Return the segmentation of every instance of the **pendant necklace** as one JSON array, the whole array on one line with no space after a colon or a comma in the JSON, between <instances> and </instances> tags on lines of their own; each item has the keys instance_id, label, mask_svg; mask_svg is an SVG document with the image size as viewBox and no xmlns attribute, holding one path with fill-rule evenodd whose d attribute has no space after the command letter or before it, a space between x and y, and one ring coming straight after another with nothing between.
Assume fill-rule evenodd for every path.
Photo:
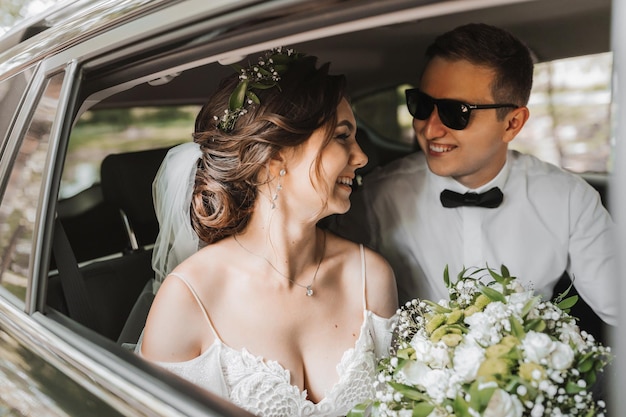
<instances>
[{"instance_id":1,"label":"pendant necklace","mask_svg":"<svg viewBox=\"0 0 626 417\"><path fill-rule=\"evenodd\" d=\"M289 281L298 286L306 290L306 296L310 297L313 296L314 292L312 287L314 283L325 254L326 236L325 230L321 232L323 232L323 241L322 252L319 260L316 267L311 283L307 285L303 285L295 281L284 274L279 270L265 257L257 254L251 251L241 244L237 238L237 235L233 235L233 238L242 249L250 254L266 261L270 267L280 275Z\"/></svg>"}]
</instances>

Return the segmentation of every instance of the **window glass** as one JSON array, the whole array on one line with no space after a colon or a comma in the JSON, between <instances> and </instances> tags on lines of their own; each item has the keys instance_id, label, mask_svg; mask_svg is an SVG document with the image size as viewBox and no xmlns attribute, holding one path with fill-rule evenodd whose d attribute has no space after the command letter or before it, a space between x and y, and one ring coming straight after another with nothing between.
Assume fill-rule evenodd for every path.
<instances>
[{"instance_id":1,"label":"window glass","mask_svg":"<svg viewBox=\"0 0 626 417\"><path fill-rule=\"evenodd\" d=\"M60 73L49 79L26 132L18 149L0 207L0 284L22 300L25 299L29 266L32 251L34 226L49 141L49 136L57 107L64 74Z\"/></svg>"},{"instance_id":2,"label":"window glass","mask_svg":"<svg viewBox=\"0 0 626 417\"><path fill-rule=\"evenodd\" d=\"M406 108L405 90L413 87L410 85L401 85L390 89L381 91L357 98L352 103L355 114L359 117L359 122L364 124L372 130L380 137L394 144L406 146L409 151L415 144L415 139L412 127L412 117Z\"/></svg>"},{"instance_id":3,"label":"window glass","mask_svg":"<svg viewBox=\"0 0 626 417\"><path fill-rule=\"evenodd\" d=\"M0 83L0 140L4 141L8 135L10 126L18 109L19 104L28 84L32 78L34 72L32 69L28 69L5 80Z\"/></svg>"},{"instance_id":4,"label":"window glass","mask_svg":"<svg viewBox=\"0 0 626 417\"><path fill-rule=\"evenodd\" d=\"M516 139L511 144L511 148L535 155L541 159L577 173L590 172L609 172L611 80L612 54L606 53L536 64L534 75L534 83L529 104L531 117Z\"/></svg>"},{"instance_id":5,"label":"window glass","mask_svg":"<svg viewBox=\"0 0 626 417\"><path fill-rule=\"evenodd\" d=\"M100 181L100 166L102 161L108 154L166 147L186 141L190 141L196 115L199 111L200 106L169 106L165 107L138 107L119 109L103 109L84 112L72 131L61 184L60 199L72 197Z\"/></svg>"}]
</instances>

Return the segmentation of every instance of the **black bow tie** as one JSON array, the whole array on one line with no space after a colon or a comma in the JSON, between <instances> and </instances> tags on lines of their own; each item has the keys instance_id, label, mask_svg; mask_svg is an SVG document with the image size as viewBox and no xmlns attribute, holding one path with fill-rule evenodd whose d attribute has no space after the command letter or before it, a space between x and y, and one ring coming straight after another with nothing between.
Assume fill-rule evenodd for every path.
<instances>
[{"instance_id":1,"label":"black bow tie","mask_svg":"<svg viewBox=\"0 0 626 417\"><path fill-rule=\"evenodd\" d=\"M498 187L495 187L483 193L468 192L464 194L457 193L447 189L441 192L440 197L441 202L444 207L451 208L462 206L473 206L489 208L497 208L502 202L503 198L503 194Z\"/></svg>"}]
</instances>

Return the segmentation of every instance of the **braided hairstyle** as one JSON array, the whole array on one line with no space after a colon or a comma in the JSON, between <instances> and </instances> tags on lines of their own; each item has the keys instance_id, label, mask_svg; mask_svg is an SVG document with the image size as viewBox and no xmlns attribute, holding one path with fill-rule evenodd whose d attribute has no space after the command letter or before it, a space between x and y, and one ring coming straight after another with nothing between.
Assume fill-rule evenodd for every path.
<instances>
[{"instance_id":1,"label":"braided hairstyle","mask_svg":"<svg viewBox=\"0 0 626 417\"><path fill-rule=\"evenodd\" d=\"M198 163L190 210L192 226L202 241L209 244L243 230L250 219L260 186L271 180L267 175L269 163L283 148L295 148L302 144L318 129L323 127L327 135L323 147L329 142L337 121L336 111L341 100L346 97L346 83L344 75L328 75L329 63L317 68L317 58L313 56L300 56L290 63L288 68L281 76L277 86L253 91L259 98L260 104L251 105L236 121L232 130L226 131L219 128L214 116L222 114L228 106L229 98L239 81L236 73L222 81L216 92L203 107L197 116L193 138L200 146L203 155ZM315 171L318 177L322 166L317 158Z\"/></svg>"}]
</instances>

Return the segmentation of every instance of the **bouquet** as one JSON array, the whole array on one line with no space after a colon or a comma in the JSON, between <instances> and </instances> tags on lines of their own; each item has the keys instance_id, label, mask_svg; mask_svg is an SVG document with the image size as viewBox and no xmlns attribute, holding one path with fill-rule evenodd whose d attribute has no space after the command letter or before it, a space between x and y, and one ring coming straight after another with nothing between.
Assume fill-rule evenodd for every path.
<instances>
[{"instance_id":1,"label":"bouquet","mask_svg":"<svg viewBox=\"0 0 626 417\"><path fill-rule=\"evenodd\" d=\"M450 299L440 301L414 300L400 308L390 357L380 360L376 398L355 408L348 416L359 416L369 412L375 416L423 417L485 417L602 416L606 413L604 401L593 399L591 388L598 374L611 360L610 348L600 345L588 334L577 327L576 320L567 313L577 300L577 296L566 298L567 291L550 303L526 290L502 265L500 274L490 268L466 269L460 273L456 282L451 282L446 268L444 278Z\"/></svg>"}]
</instances>

